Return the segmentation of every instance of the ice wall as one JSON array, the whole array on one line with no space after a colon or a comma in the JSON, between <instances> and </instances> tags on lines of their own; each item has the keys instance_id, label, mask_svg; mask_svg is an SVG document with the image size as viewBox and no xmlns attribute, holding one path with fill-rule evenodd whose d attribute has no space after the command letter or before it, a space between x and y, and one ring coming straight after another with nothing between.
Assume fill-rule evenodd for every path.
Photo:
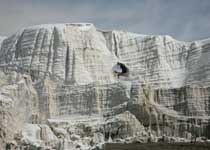
<instances>
[{"instance_id":1,"label":"ice wall","mask_svg":"<svg viewBox=\"0 0 210 150\"><path fill-rule=\"evenodd\" d=\"M9 72L3 72L6 70L0 70L0 76L1 80L0 85L1 86L0 93L0 144L0 149L3 148L3 143L9 142L13 141L14 135L18 133L22 130L22 126L27 122L33 122L34 118L34 116L38 116L39 113L38 108L38 96L36 91L32 85L32 83L30 77L31 76L23 75L13 71Z\"/></svg>"},{"instance_id":2,"label":"ice wall","mask_svg":"<svg viewBox=\"0 0 210 150\"><path fill-rule=\"evenodd\" d=\"M106 46L106 42L104 36L99 32L97 32L96 28L91 24L66 24L64 25L58 25L38 26L26 29L19 33L10 37L4 41L2 46L0 59L1 63L6 63L17 67L23 70L30 71L35 79L39 79L43 78L47 75L51 75L55 78L64 82L74 84L86 84L90 83L94 81L107 82L113 82L113 78L112 71L110 67L116 62L115 58Z\"/></svg>"},{"instance_id":3,"label":"ice wall","mask_svg":"<svg viewBox=\"0 0 210 150\"><path fill-rule=\"evenodd\" d=\"M52 145L68 149L72 146L77 148L78 142L92 145L90 140L100 136L101 141L93 144L99 143L105 140L112 140L111 138L123 136L134 136L136 126L154 126L159 129L159 122L162 129L164 120L161 115L165 114L170 118L184 121L196 118L200 123L204 119L209 119L210 113L210 83L210 39L191 42L184 42L178 41L169 36L151 35L143 35L120 31L104 31L96 28L93 24L87 23L70 23L68 24L55 24L34 26L23 29L3 40L0 39L0 112L0 133L3 137L6 130L8 137L13 138L12 133L13 126L9 126L8 123L15 123L19 124L32 123L25 126L20 125L23 129L23 143L25 142L48 145ZM152 102L148 102L145 107L145 94L143 93L144 85L150 85L152 92ZM115 72L114 68L112 68L117 65L125 68L123 73ZM143 135L144 128L139 128L137 133ZM7 138L0 138L0 144L6 142L1 140ZM48 138L48 136L56 134L54 138ZM80 117L83 118L84 123L81 123ZM183 130L178 131L184 134ZM122 67L117 69L122 71ZM18 114L19 118L14 116ZM5 115L10 118L4 118ZM32 130L33 126L36 130ZM48 124L51 128L45 125Z\"/></svg>"},{"instance_id":4,"label":"ice wall","mask_svg":"<svg viewBox=\"0 0 210 150\"><path fill-rule=\"evenodd\" d=\"M101 113L127 101L132 101L135 96L142 98L138 93L131 93L142 86L136 87L135 83L141 84L145 81L158 91L159 90L168 91L178 90L186 91L188 86L191 89L198 88L205 91L206 90L201 88L208 88L210 79L209 65L210 61L209 45L210 39L192 42L184 42L178 41L169 36L149 35L143 35L120 31L105 31L97 29L93 24L87 23L72 23L68 24L62 24L42 25L30 27L21 30L15 34L3 40L0 52L0 63L2 67L22 73L26 73L32 77L33 85L39 96L39 109L41 120L58 115L64 115L94 113ZM181 98L170 92L166 93L159 99L159 103L172 108L178 107L177 101ZM117 76L113 72L113 67L118 62L124 64L129 71L127 76ZM190 94L184 97L184 101L188 101L194 103L194 97L200 95L191 90ZM202 107L198 108L187 107L187 111L197 111L204 108L203 104ZM204 103L210 103L207 98ZM204 114L209 113L206 108ZM198 98L199 101L203 101L203 98ZM210 92L206 92L207 97Z\"/></svg>"}]
</instances>

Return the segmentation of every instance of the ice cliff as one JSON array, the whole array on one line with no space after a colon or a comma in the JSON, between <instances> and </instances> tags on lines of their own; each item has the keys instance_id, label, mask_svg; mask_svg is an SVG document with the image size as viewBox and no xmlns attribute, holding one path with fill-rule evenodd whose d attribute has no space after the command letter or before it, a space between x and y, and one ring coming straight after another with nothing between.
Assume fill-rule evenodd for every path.
<instances>
[{"instance_id":1,"label":"ice cliff","mask_svg":"<svg viewBox=\"0 0 210 150\"><path fill-rule=\"evenodd\" d=\"M191 42L184 42L178 41L169 36L151 35L143 35L120 31L104 31L96 28L93 24L87 23L69 23L67 24L56 24L32 26L21 30L7 38L0 39L0 75L1 79L0 102L1 114L0 139L4 139L9 134L7 139L0 141L7 144L14 137L19 137L19 144L16 139L16 145L25 143L29 143L34 146L53 146L62 149L74 148L78 146L82 149L93 147L99 144L107 141L122 138L123 141L128 137L134 137L134 132L146 137L148 134L143 126L152 128L157 131L157 124L160 124L160 132L166 132L163 128L165 125L164 115L170 120L193 122L195 117L199 123L199 127L206 128L201 120L208 120L210 112L210 39ZM10 128L6 126L5 120L20 123L19 127L16 132L7 132ZM178 126L177 134L183 133L182 130L191 133L187 128ZM167 125L167 134L174 135L170 130L171 126ZM12 121L15 117L14 113L18 114L21 119ZM7 112L10 117L6 118L4 117ZM101 139L94 143L94 139ZM145 85L150 85L145 90ZM148 118L155 118L149 121ZM87 122L92 124L87 126ZM155 134L160 134L159 131Z\"/></svg>"}]
</instances>

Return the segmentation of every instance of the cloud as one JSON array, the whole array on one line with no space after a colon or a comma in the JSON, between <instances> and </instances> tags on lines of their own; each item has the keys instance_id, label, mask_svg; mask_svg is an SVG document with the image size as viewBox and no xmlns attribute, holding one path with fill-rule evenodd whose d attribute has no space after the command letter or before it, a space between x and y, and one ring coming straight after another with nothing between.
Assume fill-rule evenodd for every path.
<instances>
[{"instance_id":1,"label":"cloud","mask_svg":"<svg viewBox=\"0 0 210 150\"><path fill-rule=\"evenodd\" d=\"M24 27L36 24L54 23L77 22L93 22L97 27L105 29L115 29L147 34L164 34L171 35L177 39L180 40L190 41L203 38L210 37L210 22L208 18L210 18L210 0L175 0L171 1L167 0L87 0L22 0L0 0L0 34L5 35L9 35L21 28Z\"/></svg>"}]
</instances>

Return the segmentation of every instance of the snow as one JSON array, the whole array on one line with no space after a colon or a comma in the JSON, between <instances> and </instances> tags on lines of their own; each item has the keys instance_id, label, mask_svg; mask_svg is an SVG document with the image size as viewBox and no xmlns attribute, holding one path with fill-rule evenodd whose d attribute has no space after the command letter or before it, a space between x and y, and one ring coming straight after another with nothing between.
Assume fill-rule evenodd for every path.
<instances>
[{"instance_id":1,"label":"snow","mask_svg":"<svg viewBox=\"0 0 210 150\"><path fill-rule=\"evenodd\" d=\"M0 36L0 48L1 50L1 46L4 39L6 39L6 37L4 36Z\"/></svg>"}]
</instances>

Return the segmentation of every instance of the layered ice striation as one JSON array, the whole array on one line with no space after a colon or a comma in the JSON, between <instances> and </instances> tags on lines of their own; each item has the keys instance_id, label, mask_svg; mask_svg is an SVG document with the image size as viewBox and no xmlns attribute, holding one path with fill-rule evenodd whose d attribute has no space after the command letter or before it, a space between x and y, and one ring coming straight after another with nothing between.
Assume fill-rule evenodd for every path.
<instances>
[{"instance_id":1,"label":"layered ice striation","mask_svg":"<svg viewBox=\"0 0 210 150\"><path fill-rule=\"evenodd\" d=\"M1 64L7 64L15 66L23 70L32 71L34 78L39 79L43 78L47 75L51 75L55 78L64 82L74 84L83 85L97 81L98 82L111 83L117 81L113 78L112 69L116 62L122 62L126 64L130 71L130 80L136 79L145 80L157 87L177 88L195 83L200 84L207 84L209 80L208 71L209 59L209 53L208 51L210 39L201 41L189 42L181 42L176 40L169 36L153 36L141 35L118 31L102 31L95 28L94 25L88 23L78 24L74 24L42 25L27 28L11 36L3 41L2 45L0 58Z\"/></svg>"},{"instance_id":2,"label":"layered ice striation","mask_svg":"<svg viewBox=\"0 0 210 150\"><path fill-rule=\"evenodd\" d=\"M30 109L24 109L28 115L25 119L27 123L47 123L48 119L59 118L66 118L71 119L75 116L95 116L102 118L108 114L115 115L119 115L128 111L145 125L149 125L148 120L149 114L145 114L144 107L144 94L142 86L146 84L151 86L154 102L157 104L149 103L149 107L154 107L154 111L152 117L156 117L155 112L161 114L165 113L174 118L201 117L208 119L210 112L210 39L191 42L186 42L178 41L169 36L151 35L143 35L120 31L106 31L98 29L92 24L88 23L69 23L65 24L54 24L33 26L23 29L7 38L0 38L0 60L1 76L8 79L1 80L2 84L7 85L13 84L18 85L22 78L29 93L31 92L34 98L28 98L23 93L19 100L24 105L28 104ZM8 101L15 101L17 97L10 93L7 96ZM19 77L11 77L15 72ZM19 89L17 92L22 93Z\"/></svg>"},{"instance_id":3,"label":"layered ice striation","mask_svg":"<svg viewBox=\"0 0 210 150\"><path fill-rule=\"evenodd\" d=\"M66 24L64 25L58 25L38 26L30 28L25 29L21 32L14 35L10 37L3 42L1 53L1 63L9 64L17 67L24 70L32 71L35 79L43 79L47 75L51 75L61 81L67 83L83 85L96 81L105 82L113 82L112 70L110 68L117 60L112 54L107 47L105 38L101 32L98 32L96 28L91 24Z\"/></svg>"}]
</instances>

